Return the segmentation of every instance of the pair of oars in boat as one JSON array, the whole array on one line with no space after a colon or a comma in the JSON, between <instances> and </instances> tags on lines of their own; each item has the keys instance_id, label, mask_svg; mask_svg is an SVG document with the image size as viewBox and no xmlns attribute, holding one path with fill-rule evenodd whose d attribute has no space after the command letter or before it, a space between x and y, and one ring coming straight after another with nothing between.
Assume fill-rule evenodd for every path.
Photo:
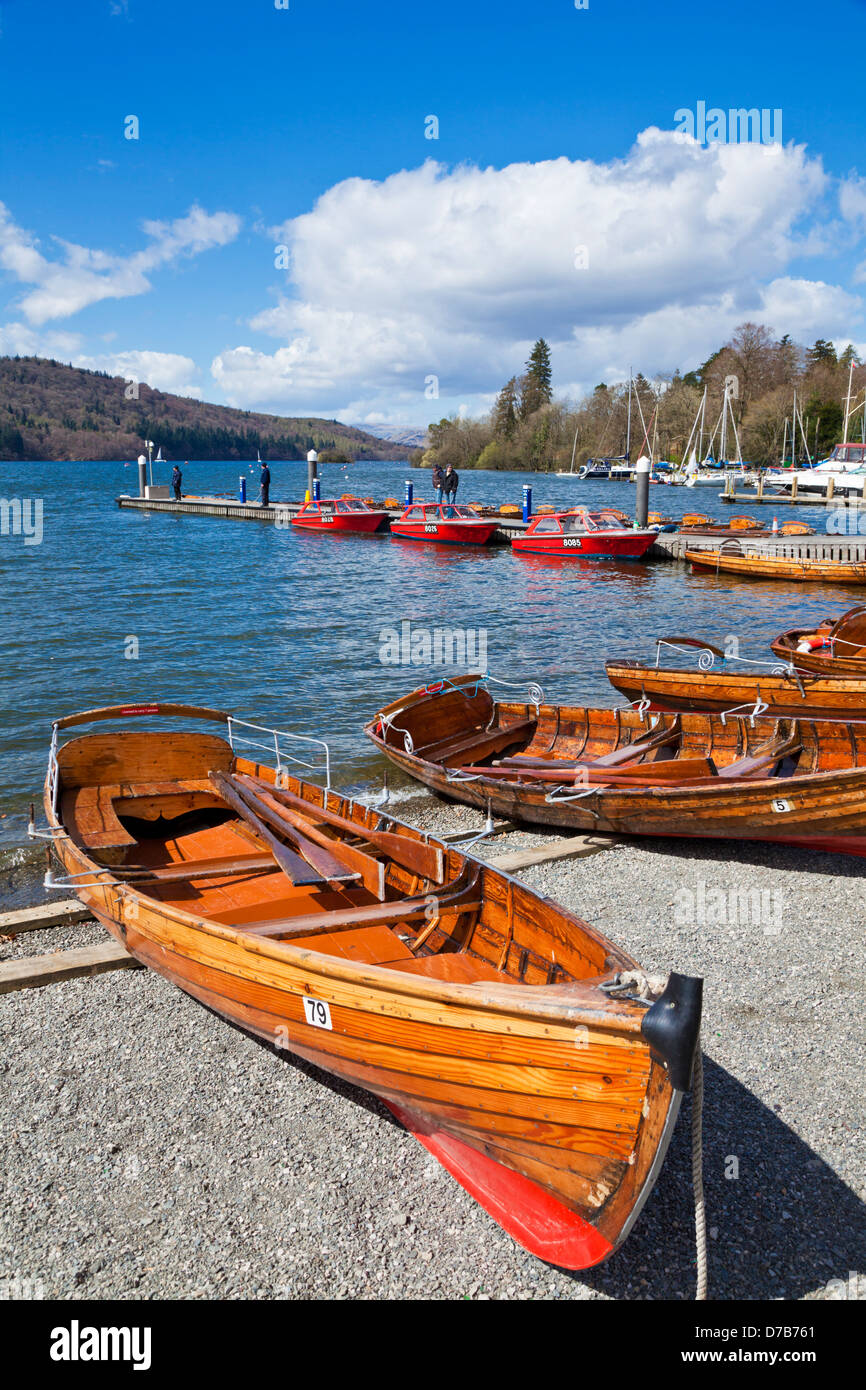
<instances>
[{"instance_id":1,"label":"pair of oars in boat","mask_svg":"<svg viewBox=\"0 0 866 1390\"><path fill-rule=\"evenodd\" d=\"M388 857L417 876L437 883L443 881L444 865L442 849L387 831L369 828L323 806L315 806L287 790L247 774L209 773L210 781L231 808L265 840L283 872L297 886L325 881L338 885L350 881L359 881L381 901L385 896L385 864L382 859L341 837L350 836L367 844L371 850ZM324 825L336 832L336 837L325 832Z\"/></svg>"},{"instance_id":2,"label":"pair of oars in boat","mask_svg":"<svg viewBox=\"0 0 866 1390\"><path fill-rule=\"evenodd\" d=\"M551 782L560 783L574 782L595 785L626 786L645 786L663 782L672 782L712 777L715 773L715 765L709 757L683 759L665 759L643 764L636 763L622 768L601 766L592 763L570 764L549 764L545 767L525 766L521 764L465 767L460 769L461 773L499 780Z\"/></svg>"}]
</instances>

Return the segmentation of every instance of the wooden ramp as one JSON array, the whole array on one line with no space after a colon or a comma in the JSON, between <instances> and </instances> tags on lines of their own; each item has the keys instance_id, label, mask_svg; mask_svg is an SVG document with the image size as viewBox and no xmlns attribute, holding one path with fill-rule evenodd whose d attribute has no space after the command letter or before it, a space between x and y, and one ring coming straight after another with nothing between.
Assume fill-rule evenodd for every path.
<instances>
[{"instance_id":1,"label":"wooden ramp","mask_svg":"<svg viewBox=\"0 0 866 1390\"><path fill-rule=\"evenodd\" d=\"M108 939L85 947L61 950L36 956L22 957L0 962L0 994L38 987L67 979L104 973L111 970L139 968L139 963L116 941ZM71 925L93 920L92 913L77 900L64 900L20 909L0 914L0 937L12 938L22 932L42 930L57 926Z\"/></svg>"},{"instance_id":2,"label":"wooden ramp","mask_svg":"<svg viewBox=\"0 0 866 1390\"><path fill-rule=\"evenodd\" d=\"M50 954L20 958L0 964L0 994L38 987L67 979L103 973L110 970L134 968L143 968L119 943L111 940L86 947L58 951Z\"/></svg>"}]
</instances>

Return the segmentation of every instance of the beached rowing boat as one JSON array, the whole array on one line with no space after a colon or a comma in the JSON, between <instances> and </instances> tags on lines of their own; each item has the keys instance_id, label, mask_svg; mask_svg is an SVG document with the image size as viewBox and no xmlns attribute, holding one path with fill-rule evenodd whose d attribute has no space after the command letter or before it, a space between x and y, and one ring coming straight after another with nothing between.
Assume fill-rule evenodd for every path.
<instances>
[{"instance_id":1,"label":"beached rowing boat","mask_svg":"<svg viewBox=\"0 0 866 1390\"><path fill-rule=\"evenodd\" d=\"M718 550L685 550L684 559L696 569L728 573L750 578L782 579L798 582L824 582L846 584L866 584L866 563L787 558L779 556L750 554L743 553L738 541L728 541ZM724 545L732 548L726 551Z\"/></svg>"},{"instance_id":2,"label":"beached rowing boat","mask_svg":"<svg viewBox=\"0 0 866 1390\"><path fill-rule=\"evenodd\" d=\"M820 720L845 719L866 720L866 674L821 674L794 666L793 660L755 661L750 669L744 658L735 661L710 642L689 637L658 638L657 644L687 653L698 650L698 669L685 669L621 660L607 660L604 670L611 684L634 704L642 704L651 710L723 712L730 711L765 713L774 716L790 715Z\"/></svg>"},{"instance_id":3,"label":"beached rowing boat","mask_svg":"<svg viewBox=\"0 0 866 1390\"><path fill-rule=\"evenodd\" d=\"M221 711L171 704L98 709L56 721L43 800L54 848L82 902L135 957L232 1022L379 1096L455 1176L526 1249L558 1265L579 1269L604 1259L623 1242L654 1183L694 1061L700 1017L700 982L673 975L654 990L629 957L583 921L504 874L359 802L288 775L281 762L279 734L260 730L258 746L276 750L278 769L238 755L239 721L228 720L228 738L204 732L130 729L142 716L227 723ZM63 740L74 725L119 718L126 728Z\"/></svg>"},{"instance_id":4,"label":"beached rowing boat","mask_svg":"<svg viewBox=\"0 0 866 1390\"><path fill-rule=\"evenodd\" d=\"M496 702L477 676L446 682L438 692L420 689L381 710L364 731L389 759L437 792L505 817L542 824L620 834L763 840L866 855L866 724L674 714L550 705L536 699L526 703Z\"/></svg>"},{"instance_id":5,"label":"beached rowing boat","mask_svg":"<svg viewBox=\"0 0 866 1390\"><path fill-rule=\"evenodd\" d=\"M844 613L837 619L827 619L820 624L785 632L770 644L775 655L800 669L826 676L849 676L866 680L866 605L859 605Z\"/></svg>"}]
</instances>

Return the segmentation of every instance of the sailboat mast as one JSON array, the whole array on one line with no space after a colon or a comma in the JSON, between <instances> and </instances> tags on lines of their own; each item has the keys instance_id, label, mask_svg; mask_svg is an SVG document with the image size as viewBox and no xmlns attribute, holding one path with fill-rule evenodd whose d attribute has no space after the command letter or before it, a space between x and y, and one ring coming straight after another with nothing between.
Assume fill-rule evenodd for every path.
<instances>
[{"instance_id":1,"label":"sailboat mast","mask_svg":"<svg viewBox=\"0 0 866 1390\"><path fill-rule=\"evenodd\" d=\"M797 394L795 386L793 396L793 404L791 429L792 441L792 469L796 467L796 426L797 404Z\"/></svg>"},{"instance_id":2,"label":"sailboat mast","mask_svg":"<svg viewBox=\"0 0 866 1390\"><path fill-rule=\"evenodd\" d=\"M632 369L630 365L630 371L628 387L628 403L627 426L626 455L626 465L630 464L630 446L631 424L632 377Z\"/></svg>"},{"instance_id":3,"label":"sailboat mast","mask_svg":"<svg viewBox=\"0 0 866 1390\"><path fill-rule=\"evenodd\" d=\"M849 374L846 399L845 418L842 443L847 442L850 413L850 405L851 389L853 374L854 358L853 351L849 367Z\"/></svg>"},{"instance_id":4,"label":"sailboat mast","mask_svg":"<svg viewBox=\"0 0 866 1390\"><path fill-rule=\"evenodd\" d=\"M728 408L729 388L726 382L724 389L724 395L722 411L720 445L720 458L719 462L723 464L727 462L727 416Z\"/></svg>"}]
</instances>

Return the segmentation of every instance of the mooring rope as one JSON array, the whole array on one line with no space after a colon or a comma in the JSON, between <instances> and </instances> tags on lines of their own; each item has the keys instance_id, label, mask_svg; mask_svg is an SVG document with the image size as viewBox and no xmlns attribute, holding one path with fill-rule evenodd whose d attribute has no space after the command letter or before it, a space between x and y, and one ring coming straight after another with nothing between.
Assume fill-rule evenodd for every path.
<instances>
[{"instance_id":1,"label":"mooring rope","mask_svg":"<svg viewBox=\"0 0 866 1390\"><path fill-rule=\"evenodd\" d=\"M703 1074L701 1043L699 1035L694 1064L692 1100L692 1175L695 1209L696 1268L696 1286L695 1301L705 1301L707 1296L708 1269L707 1264L706 1217L702 1169L702 1122L703 1100Z\"/></svg>"},{"instance_id":2,"label":"mooring rope","mask_svg":"<svg viewBox=\"0 0 866 1390\"><path fill-rule=\"evenodd\" d=\"M692 1078L692 1179L695 1215L696 1268L696 1284L695 1301L707 1301L708 1269L705 1201L703 1183L702 1117L703 1113L703 1073L701 1039L698 1035ZM666 987L668 977L650 975L640 970L619 972L612 984L600 987L607 992L618 992L629 989L635 992L630 996L647 1002L651 996L660 996Z\"/></svg>"}]
</instances>

